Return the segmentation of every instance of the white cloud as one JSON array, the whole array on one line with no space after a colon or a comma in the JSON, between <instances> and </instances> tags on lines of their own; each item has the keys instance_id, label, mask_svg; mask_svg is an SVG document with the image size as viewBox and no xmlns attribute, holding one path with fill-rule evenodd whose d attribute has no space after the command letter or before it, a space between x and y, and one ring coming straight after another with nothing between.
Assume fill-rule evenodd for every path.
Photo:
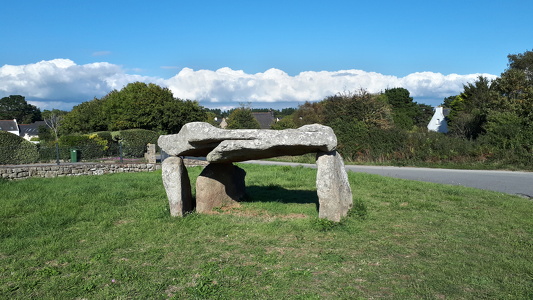
<instances>
[{"instance_id":1,"label":"white cloud","mask_svg":"<svg viewBox=\"0 0 533 300\"><path fill-rule=\"evenodd\" d=\"M401 87L408 89L413 97L428 98L442 98L459 93L462 89L463 84L474 81L480 75L490 78L497 77L489 74L479 74L459 75L455 74L445 75L438 73L426 72L414 73L404 77L393 76L359 70L323 71L319 72L311 71L303 72L295 76L290 76L286 73L277 69L270 69L263 73L249 74L227 68L223 68L215 71L205 70L195 71L185 67L175 76L166 81L169 87L177 97L198 100L205 102L241 102L245 101L260 102L295 101L299 102L320 100L328 96L345 91L353 91L364 89L372 93L383 91L388 88Z\"/></svg>"},{"instance_id":2,"label":"white cloud","mask_svg":"<svg viewBox=\"0 0 533 300\"><path fill-rule=\"evenodd\" d=\"M236 106L239 102L274 103L274 102L293 103L319 100L339 92L363 89L373 93L383 91L388 88L401 87L407 88L415 99L437 99L441 102L444 97L461 93L463 84L473 81L480 75L490 78L497 77L489 74L447 75L430 72L422 72L410 74L404 77L399 77L358 70L322 71L306 71L292 77L280 69L269 69L262 73L250 74L240 70L233 70L229 68L222 68L215 71L184 68L176 75L168 79L129 74L120 66L104 62L79 65L68 59L56 59L25 65L5 65L0 68L0 97L16 94L23 95L31 103L45 109L55 108L66 109L95 97L101 97L115 89L120 89L129 83L137 81L151 82L170 88L177 98L199 100L203 105L216 106Z\"/></svg>"},{"instance_id":3,"label":"white cloud","mask_svg":"<svg viewBox=\"0 0 533 300\"><path fill-rule=\"evenodd\" d=\"M156 79L143 76L126 74L119 66L105 62L101 62L82 65L78 65L68 59L56 59L25 65L5 65L0 68L0 97L16 94L25 96L27 100L35 102L42 108L48 108L52 104L63 104L53 108L70 109L72 106L96 97L100 97L115 89L119 89L131 82L140 81L163 83L160 79Z\"/></svg>"}]
</instances>

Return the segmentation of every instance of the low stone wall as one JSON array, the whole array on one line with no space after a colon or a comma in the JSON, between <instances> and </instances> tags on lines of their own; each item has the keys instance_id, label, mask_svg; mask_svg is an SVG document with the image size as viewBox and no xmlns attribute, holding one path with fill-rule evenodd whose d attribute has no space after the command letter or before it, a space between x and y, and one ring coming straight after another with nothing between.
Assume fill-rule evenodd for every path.
<instances>
[{"instance_id":1,"label":"low stone wall","mask_svg":"<svg viewBox=\"0 0 533 300\"><path fill-rule=\"evenodd\" d=\"M148 172L161 169L161 164L62 164L60 165L35 165L13 166L0 166L0 177L6 179L24 179L32 177L50 178L68 176L95 175L99 175L117 173L140 172Z\"/></svg>"},{"instance_id":2,"label":"low stone wall","mask_svg":"<svg viewBox=\"0 0 533 300\"><path fill-rule=\"evenodd\" d=\"M149 172L161 169L161 164L141 163L133 164L129 164L79 163L67 163L65 164L57 165L53 164L31 165L22 165L0 166L0 178L17 180L33 177L49 178L69 176L98 175L117 173ZM186 166L190 166L205 165L207 162L195 160L187 160Z\"/></svg>"}]
</instances>

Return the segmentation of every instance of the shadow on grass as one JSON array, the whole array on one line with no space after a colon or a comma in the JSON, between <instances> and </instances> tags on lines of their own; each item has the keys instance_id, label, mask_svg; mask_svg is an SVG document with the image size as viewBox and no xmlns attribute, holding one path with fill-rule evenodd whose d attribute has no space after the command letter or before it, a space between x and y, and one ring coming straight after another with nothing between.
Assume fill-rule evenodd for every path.
<instances>
[{"instance_id":1,"label":"shadow on grass","mask_svg":"<svg viewBox=\"0 0 533 300\"><path fill-rule=\"evenodd\" d=\"M246 202L273 202L288 203L311 204L315 204L318 211L319 205L318 196L316 191L312 190L289 190L277 185L271 185L267 186L247 186L246 191L248 196Z\"/></svg>"}]
</instances>

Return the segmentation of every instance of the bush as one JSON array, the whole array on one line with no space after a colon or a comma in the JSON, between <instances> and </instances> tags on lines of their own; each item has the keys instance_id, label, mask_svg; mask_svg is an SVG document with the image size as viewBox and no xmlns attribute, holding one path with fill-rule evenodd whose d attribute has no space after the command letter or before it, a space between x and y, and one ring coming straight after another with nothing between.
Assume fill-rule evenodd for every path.
<instances>
[{"instance_id":1,"label":"bush","mask_svg":"<svg viewBox=\"0 0 533 300\"><path fill-rule=\"evenodd\" d=\"M65 155L66 153L70 153L70 149L75 149L79 151L78 154L78 159L91 159L104 157L108 155L108 140L102 138L96 133L91 134L79 135L65 135L60 137L59 142L59 146L61 150L60 157L69 157L69 154Z\"/></svg>"},{"instance_id":2,"label":"bush","mask_svg":"<svg viewBox=\"0 0 533 300\"><path fill-rule=\"evenodd\" d=\"M118 134L114 131L114 139L122 142L122 149L124 157L143 157L146 150L147 144L156 144L159 137L158 133L150 130L140 129L119 130Z\"/></svg>"},{"instance_id":3,"label":"bush","mask_svg":"<svg viewBox=\"0 0 533 300\"><path fill-rule=\"evenodd\" d=\"M30 142L14 134L4 131L0 131L0 164L16 164L33 163L37 161L39 156L37 150L37 146Z\"/></svg>"}]
</instances>

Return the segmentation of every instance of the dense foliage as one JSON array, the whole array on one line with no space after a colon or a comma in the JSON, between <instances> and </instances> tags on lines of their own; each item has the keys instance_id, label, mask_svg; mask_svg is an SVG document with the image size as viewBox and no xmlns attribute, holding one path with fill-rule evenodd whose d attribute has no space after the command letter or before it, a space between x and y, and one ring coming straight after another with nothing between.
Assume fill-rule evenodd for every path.
<instances>
[{"instance_id":1,"label":"dense foliage","mask_svg":"<svg viewBox=\"0 0 533 300\"><path fill-rule=\"evenodd\" d=\"M114 139L122 143L122 150L124 156L138 157L142 157L145 152L147 144L156 144L159 137L159 134L153 131L142 129L131 129L129 130L124 130L120 131L114 135Z\"/></svg>"},{"instance_id":2,"label":"dense foliage","mask_svg":"<svg viewBox=\"0 0 533 300\"><path fill-rule=\"evenodd\" d=\"M452 135L460 138L474 140L486 149L486 155L495 160L503 161L514 165L529 166L533 165L533 51L526 51L525 53L508 55L509 62L508 67L499 77L492 81L480 76L474 83L470 83L464 86L464 91L459 95L449 98L446 104L452 109L449 122Z\"/></svg>"},{"instance_id":3,"label":"dense foliage","mask_svg":"<svg viewBox=\"0 0 533 300\"><path fill-rule=\"evenodd\" d=\"M407 89L401 88L391 88L377 94L370 94L363 90L353 93L341 93L314 103L307 102L302 105L291 115L272 125L274 129L296 128L306 124L318 123L333 127L338 139L338 150L349 160L361 162L383 162L399 164L420 163L490 163L494 166L507 166L529 169L533 168L533 52L527 51L522 54L509 55L509 68L493 81L480 76L475 82L465 84L462 94L445 98L443 105L452 109L448 118L450 134L443 134L427 131L426 127L433 114L433 108L427 105L414 102Z\"/></svg>"},{"instance_id":4,"label":"dense foliage","mask_svg":"<svg viewBox=\"0 0 533 300\"><path fill-rule=\"evenodd\" d=\"M61 126L62 133L86 133L98 131L109 131L129 129L145 129L167 134L178 132L185 123L196 121L205 121L207 117L206 110L195 101L176 99L168 88L163 88L154 84L147 84L140 82L136 82L127 85L120 91L115 90L100 99L97 98L74 107L72 111L65 116Z\"/></svg>"},{"instance_id":5,"label":"dense foliage","mask_svg":"<svg viewBox=\"0 0 533 300\"><path fill-rule=\"evenodd\" d=\"M0 164L19 164L32 163L38 160L39 155L38 154L36 145L14 134L10 133L6 131L0 131Z\"/></svg>"},{"instance_id":6,"label":"dense foliage","mask_svg":"<svg viewBox=\"0 0 533 300\"><path fill-rule=\"evenodd\" d=\"M497 78L493 80L483 77L464 85L461 93L444 99L443 106L452 109L447 121L450 132L446 134L427 132L426 127L433 113L432 107L414 102L408 90L399 87L389 88L380 93L370 94L363 90L343 93L327 97L318 102L307 102L294 109L273 110L274 115L281 120L272 125L273 129L296 128L306 124L318 123L332 127L337 135L339 151L349 160L363 162L381 162L402 164L415 163L488 163L528 169L533 168L533 50L522 53L508 55L508 68ZM152 84L137 82L126 85L121 91L114 90L102 98L82 103L68 113L55 110L41 112L27 103L22 96L11 96L0 99L0 118L21 120L28 122L44 117L49 127L41 129L41 141L51 142L59 138L60 144L70 147L91 144L99 145L101 152L110 151L118 147L117 141L121 141L126 155L140 156L147 143L155 143L159 134L177 133L185 123L195 121L207 121L216 126L215 117L227 117L228 129L249 128L261 128L251 113L255 111L270 111L270 109L252 109L249 104L223 113L220 109L205 109L195 101L175 99L169 89ZM98 132L97 137L88 134Z\"/></svg>"},{"instance_id":7,"label":"dense foliage","mask_svg":"<svg viewBox=\"0 0 533 300\"><path fill-rule=\"evenodd\" d=\"M240 107L240 108L233 110L228 117L228 121L227 129L260 129L260 124L254 117L251 110L246 107Z\"/></svg>"},{"instance_id":8,"label":"dense foliage","mask_svg":"<svg viewBox=\"0 0 533 300\"><path fill-rule=\"evenodd\" d=\"M25 97L18 95L11 95L8 97L4 97L0 99L0 120L11 120L16 119L19 124L27 124L32 123L36 121L42 120L41 111L37 107L26 102Z\"/></svg>"}]
</instances>

